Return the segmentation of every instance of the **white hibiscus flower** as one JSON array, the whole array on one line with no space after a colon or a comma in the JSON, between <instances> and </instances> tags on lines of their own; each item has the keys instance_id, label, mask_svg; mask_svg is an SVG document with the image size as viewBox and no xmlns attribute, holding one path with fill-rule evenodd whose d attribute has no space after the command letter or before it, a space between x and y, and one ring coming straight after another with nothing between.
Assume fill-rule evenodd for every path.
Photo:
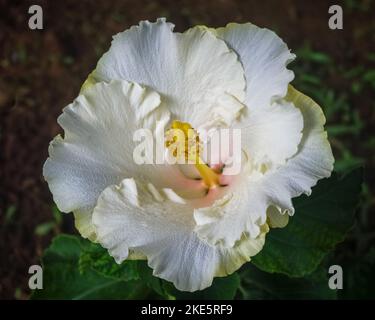
<instances>
[{"instance_id":1,"label":"white hibiscus flower","mask_svg":"<svg viewBox=\"0 0 375 320\"><path fill-rule=\"evenodd\" d=\"M295 57L280 38L274 33L251 24L230 24L224 28L214 29L195 27L183 33L173 33L173 25L160 18L154 24L147 21L115 36L110 49L99 61L96 69L91 73L74 102L65 108L58 122L64 130L64 138L58 136L52 141L44 168L44 175L59 209L64 212L74 212L77 228L83 236L99 243L120 263L127 259L146 259L155 276L171 281L179 290L194 291L210 286L214 277L231 274L262 249L269 227L284 227L294 211L291 199L304 193L308 194L319 179L330 176L334 160L324 127L325 119L321 109L315 102L289 85L295 75L285 67ZM209 167L210 163L198 165L136 164L133 159L133 151L137 143L132 140L136 129L148 128L158 135L165 135L164 128L184 128L188 126L199 132L203 128L241 128L243 163L240 174L230 176Z\"/></svg>"}]
</instances>

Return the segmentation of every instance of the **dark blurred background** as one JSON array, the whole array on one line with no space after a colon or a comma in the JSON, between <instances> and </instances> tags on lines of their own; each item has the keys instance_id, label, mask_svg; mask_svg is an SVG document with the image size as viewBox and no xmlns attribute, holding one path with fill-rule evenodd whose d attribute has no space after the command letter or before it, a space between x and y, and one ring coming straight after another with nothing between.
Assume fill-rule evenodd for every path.
<instances>
[{"instance_id":1,"label":"dark blurred background","mask_svg":"<svg viewBox=\"0 0 375 320\"><path fill-rule=\"evenodd\" d=\"M52 198L41 172L50 140L61 131L56 120L62 109L76 97L81 85L100 57L109 47L113 35L144 19L153 20L159 17L165 17L176 25L176 31L182 31L196 24L203 24L214 27L224 26L229 22L250 22L273 30L280 35L298 57L290 67L296 72L295 86L312 97L324 108L327 118L327 128L336 159L336 171L344 171L353 166L361 165L365 166L365 180L355 226L344 243L339 246L334 253L343 261L350 261L353 269L375 267L375 199L374 195L375 137L375 0L322 1L265 0L259 1L222 0L148 1L139 0L99 1L56 0L36 1L0 0L0 135L1 140L0 159L1 163L0 184L0 299L28 299L28 269L31 264L39 263L41 254L54 235L62 232L75 233L71 215L61 215L53 203ZM328 7L333 4L341 4L344 14L344 30L330 30L328 26ZM35 31L28 28L28 9L34 3L43 7L44 29ZM354 281L368 281L365 271L363 279Z\"/></svg>"}]
</instances>

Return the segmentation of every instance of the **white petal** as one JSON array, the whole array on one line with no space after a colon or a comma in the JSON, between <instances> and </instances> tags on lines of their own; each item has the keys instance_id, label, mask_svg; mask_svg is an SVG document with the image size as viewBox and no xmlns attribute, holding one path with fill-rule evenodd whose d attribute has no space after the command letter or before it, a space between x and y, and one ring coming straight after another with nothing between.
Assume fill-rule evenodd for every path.
<instances>
[{"instance_id":1,"label":"white petal","mask_svg":"<svg viewBox=\"0 0 375 320\"><path fill-rule=\"evenodd\" d=\"M217 120L227 123L233 120L238 114L240 104L227 103L236 100L229 97L234 96L237 100L242 101L244 97L245 83L243 69L236 54L228 48L224 41L219 39L206 29L198 27L193 28L181 34L172 32L174 26L163 19L158 19L154 24L143 20L139 26L134 26L124 32L117 34L114 38L110 49L99 61L96 69L91 76L97 81L109 81L113 79L123 79L136 82L149 87L161 94L163 103L169 108L176 119L188 122L196 127L210 120Z\"/></svg>"},{"instance_id":2,"label":"white petal","mask_svg":"<svg viewBox=\"0 0 375 320\"><path fill-rule=\"evenodd\" d=\"M97 206L94 211L93 220L98 236L98 241L106 248L119 264L128 257L129 250L134 250L147 256L149 266L154 269L154 275L172 282L179 290L190 291L201 290L211 285L214 276L223 276L233 272L254 255L260 251L264 243L265 231L256 239L243 239L237 243L234 248L225 248L221 246L212 246L199 239L193 231L194 225L191 207L181 203L170 201L162 191L158 194L163 196L162 202L159 196L155 197L155 189L132 179L126 179L118 186L112 186L106 189L99 198Z\"/></svg>"},{"instance_id":3,"label":"white petal","mask_svg":"<svg viewBox=\"0 0 375 320\"><path fill-rule=\"evenodd\" d=\"M272 228L284 228L288 223L289 219L289 215L282 211L278 208L274 206L270 206L267 210L268 225Z\"/></svg>"},{"instance_id":4,"label":"white petal","mask_svg":"<svg viewBox=\"0 0 375 320\"><path fill-rule=\"evenodd\" d=\"M298 145L302 138L303 118L300 110L291 103L284 100L280 100L269 105L253 110L248 110L248 115L241 124L236 125L236 127L241 127L242 141L242 146L248 153L254 164L260 165L264 164L268 167L282 165L286 160L294 155L298 149Z\"/></svg>"},{"instance_id":5,"label":"white petal","mask_svg":"<svg viewBox=\"0 0 375 320\"><path fill-rule=\"evenodd\" d=\"M84 238L88 238L91 241L95 242L96 240L96 234L94 225L92 223L92 216L93 208L89 208L85 209L80 209L75 211L74 213L75 223L75 227Z\"/></svg>"},{"instance_id":6,"label":"white petal","mask_svg":"<svg viewBox=\"0 0 375 320\"><path fill-rule=\"evenodd\" d=\"M260 28L250 23L242 24L231 23L224 28L220 28L213 31L217 36L225 41L238 55L245 71L246 85L247 83L245 103L247 107L243 112L241 123L235 126L242 129L243 143L253 162L259 165L274 166L282 164L297 152L297 147L302 135L303 119L298 109L294 107L292 103L287 103L281 99L286 95L288 84L294 77L294 73L286 68L287 64L294 59L295 55L291 54L286 44L272 31Z\"/></svg>"},{"instance_id":7,"label":"white petal","mask_svg":"<svg viewBox=\"0 0 375 320\"><path fill-rule=\"evenodd\" d=\"M151 165L136 165L133 159L134 146L138 143L133 142L133 134L136 129L145 127L156 131L155 121L160 120L165 124L169 119L169 112L159 105L160 101L159 95L151 90L142 88L138 85L118 80L110 83L99 83L86 90L71 104L65 108L63 113L58 120L65 133L65 137L57 136L52 142L49 149L49 157L44 165L43 174L48 183L54 199L60 210L64 212L75 211L94 207L99 195L107 186L120 182L123 178L135 174L147 176L151 180L160 178L161 171ZM173 170L170 170L169 176L173 176Z\"/></svg>"},{"instance_id":8,"label":"white petal","mask_svg":"<svg viewBox=\"0 0 375 320\"><path fill-rule=\"evenodd\" d=\"M227 198L219 200L210 207L196 210L195 219L198 225L196 229L200 237L211 243L221 243L230 247L234 242L242 237L244 233L255 237L257 228L265 222L267 209L271 206L277 206L283 214L287 213L292 216L294 210L291 199L305 193L310 195L312 186L316 184L318 180L330 176L333 166L334 158L327 138L327 134L324 130L325 119L322 110L315 102L290 86L286 99L299 108L303 116L304 123L303 136L298 148L298 152L282 166L270 170L263 175L243 177L240 183L232 193L228 193Z\"/></svg>"},{"instance_id":9,"label":"white petal","mask_svg":"<svg viewBox=\"0 0 375 320\"><path fill-rule=\"evenodd\" d=\"M317 181L330 176L333 169L334 160L325 129L324 131L325 118L321 108L310 98L290 86L288 92L286 99L291 102L302 111L304 122L303 136L296 155L287 161L286 165L281 167L277 170L265 175L261 182L263 188L267 191L269 202L281 208L282 211L286 210L291 214L295 213L292 204L291 199L304 193L310 196L312 187L316 185Z\"/></svg>"},{"instance_id":10,"label":"white petal","mask_svg":"<svg viewBox=\"0 0 375 320\"><path fill-rule=\"evenodd\" d=\"M194 217L197 225L195 229L201 239L213 245L221 244L225 247L231 247L243 236L255 239L261 232L261 226L266 223L266 211L261 207L264 200L261 195L257 194L250 188L251 182L249 177L244 174L233 189L227 192L225 196L214 202L211 206L195 209L194 213Z\"/></svg>"},{"instance_id":11,"label":"white petal","mask_svg":"<svg viewBox=\"0 0 375 320\"><path fill-rule=\"evenodd\" d=\"M225 41L238 55L245 71L246 85L247 83L245 103L250 110L261 108L270 104L278 98L282 98L286 95L289 82L294 78L293 72L287 69L286 65L294 59L295 55L290 52L286 44L273 32L267 29L258 27L250 23L242 24L230 23L226 27L217 29L214 32L217 36Z\"/></svg>"}]
</instances>

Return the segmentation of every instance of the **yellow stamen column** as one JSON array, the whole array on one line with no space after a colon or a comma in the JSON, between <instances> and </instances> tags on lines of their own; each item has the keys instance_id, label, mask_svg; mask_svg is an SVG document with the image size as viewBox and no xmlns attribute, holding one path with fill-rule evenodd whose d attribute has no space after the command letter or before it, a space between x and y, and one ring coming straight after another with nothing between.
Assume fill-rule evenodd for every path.
<instances>
[{"instance_id":1,"label":"yellow stamen column","mask_svg":"<svg viewBox=\"0 0 375 320\"><path fill-rule=\"evenodd\" d=\"M168 134L173 137L174 142L179 143L183 143L185 152L185 160L189 163L194 164L200 175L203 181L208 188L213 188L219 185L219 174L217 173L201 160L199 153L200 149L199 142L199 137L196 131L193 129L189 123L177 121L176 120L172 122L171 128ZM173 133L173 130L179 130L183 132L184 136L184 141L178 141L178 137L181 136ZM194 133L189 135L189 131Z\"/></svg>"}]
</instances>

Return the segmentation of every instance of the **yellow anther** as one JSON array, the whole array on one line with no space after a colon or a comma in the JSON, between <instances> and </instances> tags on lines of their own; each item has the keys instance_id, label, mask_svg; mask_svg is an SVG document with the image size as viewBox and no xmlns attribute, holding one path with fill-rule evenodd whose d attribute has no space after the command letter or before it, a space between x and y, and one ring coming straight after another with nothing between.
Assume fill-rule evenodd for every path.
<instances>
[{"instance_id":1,"label":"yellow anther","mask_svg":"<svg viewBox=\"0 0 375 320\"><path fill-rule=\"evenodd\" d=\"M201 149L198 133L193 129L189 123L174 120L171 125L171 129L167 131L166 138L167 136L166 147L170 147L172 144L177 145L177 148L173 152L173 156L177 158L183 156L186 162L190 164L194 164L198 171L203 181L209 189L218 185L219 185L219 174L214 171L201 160L200 155L200 147ZM178 150L183 150L183 154L178 154ZM178 144L183 144L179 149ZM181 141L178 139L184 139Z\"/></svg>"}]
</instances>

